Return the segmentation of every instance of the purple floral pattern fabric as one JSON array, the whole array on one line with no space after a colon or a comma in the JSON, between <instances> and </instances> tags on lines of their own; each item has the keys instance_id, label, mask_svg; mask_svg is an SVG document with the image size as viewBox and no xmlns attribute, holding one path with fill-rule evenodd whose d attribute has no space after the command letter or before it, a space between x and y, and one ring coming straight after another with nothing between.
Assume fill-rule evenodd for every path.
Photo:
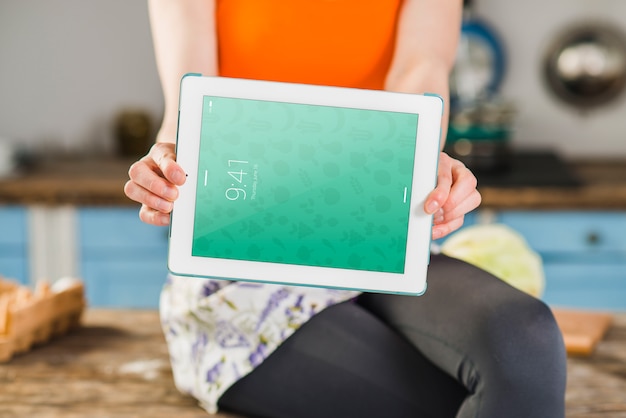
<instances>
[{"instance_id":1,"label":"purple floral pattern fabric","mask_svg":"<svg viewBox=\"0 0 626 418\"><path fill-rule=\"evenodd\" d=\"M359 292L328 289L285 286L279 285L211 280L170 276L162 291L160 303L161 322L168 346L175 384L180 391L194 396L203 408L212 413L217 412L217 400L233 384L260 364L287 338L314 315L329 306L355 297Z\"/></svg>"}]
</instances>

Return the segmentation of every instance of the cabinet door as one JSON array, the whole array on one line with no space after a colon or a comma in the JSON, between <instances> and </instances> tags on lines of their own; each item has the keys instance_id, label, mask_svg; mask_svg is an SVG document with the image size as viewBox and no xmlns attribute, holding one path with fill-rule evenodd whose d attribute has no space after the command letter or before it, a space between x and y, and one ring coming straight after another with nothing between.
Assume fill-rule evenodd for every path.
<instances>
[{"instance_id":1,"label":"cabinet door","mask_svg":"<svg viewBox=\"0 0 626 418\"><path fill-rule=\"evenodd\" d=\"M546 276L546 288L544 299L548 304L584 308L622 310L626 309L626 213L597 211L519 212L502 212L497 220L519 231L526 239L531 247L541 255Z\"/></svg>"},{"instance_id":2,"label":"cabinet door","mask_svg":"<svg viewBox=\"0 0 626 418\"><path fill-rule=\"evenodd\" d=\"M167 277L167 228L148 225L141 222L138 217L138 210L126 208L81 208L78 214L78 222L80 249L80 271L86 287L86 296L91 306L99 306L129 308L157 308L161 288Z\"/></svg>"},{"instance_id":3,"label":"cabinet door","mask_svg":"<svg viewBox=\"0 0 626 418\"><path fill-rule=\"evenodd\" d=\"M521 232L533 248L544 254L576 254L590 256L602 256L611 254L617 257L626 255L626 212L582 212L578 211L564 212L511 212L502 212L498 219L502 222Z\"/></svg>"},{"instance_id":4,"label":"cabinet door","mask_svg":"<svg viewBox=\"0 0 626 418\"><path fill-rule=\"evenodd\" d=\"M607 310L624 311L626 307L626 262L616 261L588 262L584 261L566 260L568 261L553 261L545 263L546 283L544 300L551 305L555 306L572 307L599 310Z\"/></svg>"},{"instance_id":5,"label":"cabinet door","mask_svg":"<svg viewBox=\"0 0 626 418\"><path fill-rule=\"evenodd\" d=\"M14 206L0 206L0 276L16 280L21 283L27 284L29 271L28 266L27 216L25 208Z\"/></svg>"}]
</instances>

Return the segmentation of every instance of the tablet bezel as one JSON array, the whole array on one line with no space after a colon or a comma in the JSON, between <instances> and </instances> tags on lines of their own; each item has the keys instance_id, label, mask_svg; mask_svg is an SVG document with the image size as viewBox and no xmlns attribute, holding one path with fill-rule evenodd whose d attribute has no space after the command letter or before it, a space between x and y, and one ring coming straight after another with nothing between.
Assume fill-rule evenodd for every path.
<instances>
[{"instance_id":1,"label":"tablet bezel","mask_svg":"<svg viewBox=\"0 0 626 418\"><path fill-rule=\"evenodd\" d=\"M179 188L179 197L175 202L171 216L168 258L168 270L175 275L332 288L384 293L420 295L426 290L426 276L430 252L432 217L424 212L424 201L436 184L443 105L443 101L439 96L398 93L381 91L206 76L192 74L184 76L181 82L177 139L177 161L187 174L186 183ZM323 267L200 257L192 256L193 229L203 100L204 96L214 96L304 104L411 113L419 115L416 143L404 274Z\"/></svg>"}]
</instances>

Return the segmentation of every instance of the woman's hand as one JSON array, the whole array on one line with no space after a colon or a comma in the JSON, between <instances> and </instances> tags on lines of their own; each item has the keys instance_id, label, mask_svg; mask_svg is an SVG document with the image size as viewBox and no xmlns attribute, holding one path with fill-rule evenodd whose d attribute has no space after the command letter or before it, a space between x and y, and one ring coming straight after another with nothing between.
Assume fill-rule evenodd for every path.
<instances>
[{"instance_id":1,"label":"woman's hand","mask_svg":"<svg viewBox=\"0 0 626 418\"><path fill-rule=\"evenodd\" d=\"M477 189L477 179L469 169L461 162L452 158L441 151L439 160L437 186L429 195L425 203L425 211L433 216L432 239L438 239L444 237L462 226L464 221L464 215L480 205L481 197Z\"/></svg>"},{"instance_id":2,"label":"woman's hand","mask_svg":"<svg viewBox=\"0 0 626 418\"><path fill-rule=\"evenodd\" d=\"M152 147L148 154L132 165L129 170L130 180L125 184L124 191L129 198L142 204L139 214L140 219L144 222L159 226L169 225L170 219L169 214L172 210L174 201L178 196L178 186L183 185L187 177L181 167L176 162L175 143L158 142Z\"/></svg>"}]
</instances>

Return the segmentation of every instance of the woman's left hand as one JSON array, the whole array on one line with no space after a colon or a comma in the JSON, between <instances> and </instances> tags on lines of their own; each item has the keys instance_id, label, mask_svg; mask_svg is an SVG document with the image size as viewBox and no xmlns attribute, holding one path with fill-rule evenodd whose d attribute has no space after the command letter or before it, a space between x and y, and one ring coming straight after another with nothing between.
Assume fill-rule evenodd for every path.
<instances>
[{"instance_id":1,"label":"woman's left hand","mask_svg":"<svg viewBox=\"0 0 626 418\"><path fill-rule=\"evenodd\" d=\"M478 207L481 202L481 196L477 189L477 179L469 169L461 162L452 158L442 151L439 158L437 186L428 196L425 203L425 211L433 216L432 239L436 240L443 237L460 228L463 224L465 214Z\"/></svg>"}]
</instances>

